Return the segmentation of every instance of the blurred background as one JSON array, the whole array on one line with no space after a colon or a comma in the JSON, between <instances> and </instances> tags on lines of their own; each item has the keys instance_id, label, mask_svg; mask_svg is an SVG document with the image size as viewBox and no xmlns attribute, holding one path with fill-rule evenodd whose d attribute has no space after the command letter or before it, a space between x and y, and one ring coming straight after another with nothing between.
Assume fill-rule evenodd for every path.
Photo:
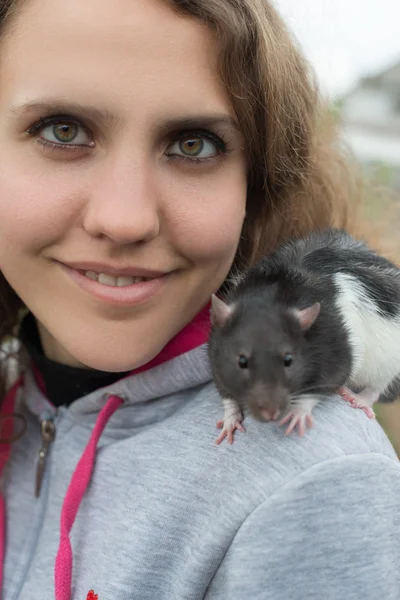
<instances>
[{"instance_id":1,"label":"blurred background","mask_svg":"<svg viewBox=\"0 0 400 600\"><path fill-rule=\"evenodd\" d=\"M307 57L313 65L317 74L322 92L329 97L330 104L341 123L343 137L362 166L366 182L372 193L366 193L364 203L360 211L360 219L364 219L373 235L375 247L400 265L400 0L273 0L276 6L299 41ZM400 456L400 399L393 404L375 406L377 415Z\"/></svg>"}]
</instances>

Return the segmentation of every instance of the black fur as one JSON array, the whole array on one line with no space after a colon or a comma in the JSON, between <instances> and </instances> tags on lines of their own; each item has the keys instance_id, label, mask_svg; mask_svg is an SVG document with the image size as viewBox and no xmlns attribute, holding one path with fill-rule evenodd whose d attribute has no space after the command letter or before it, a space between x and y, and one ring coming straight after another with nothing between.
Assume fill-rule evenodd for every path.
<instances>
[{"instance_id":1,"label":"black fur","mask_svg":"<svg viewBox=\"0 0 400 600\"><path fill-rule=\"evenodd\" d=\"M289 396L304 389L326 397L343 386L351 373L352 359L347 330L335 301L337 292L334 275L341 272L354 276L363 286L378 311L390 319L398 313L400 304L399 269L342 230L329 229L298 240L289 241L248 271L228 293L225 302L235 306L234 314L223 327L213 327L210 338L209 353L215 382L222 396L235 399L243 408L247 404L254 416L259 417L259 408L285 408ZM302 332L291 310L307 308L316 302L321 304L320 314L307 332ZM242 352L250 357L249 369L238 368L237 359ZM293 366L289 369L284 368L282 357L288 351L294 354Z\"/></svg>"}]
</instances>

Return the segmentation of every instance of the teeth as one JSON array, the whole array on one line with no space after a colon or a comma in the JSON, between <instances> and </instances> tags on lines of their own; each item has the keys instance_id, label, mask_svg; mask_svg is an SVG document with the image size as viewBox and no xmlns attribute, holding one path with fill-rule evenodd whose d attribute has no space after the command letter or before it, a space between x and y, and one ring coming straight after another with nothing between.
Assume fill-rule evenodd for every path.
<instances>
[{"instance_id":1,"label":"teeth","mask_svg":"<svg viewBox=\"0 0 400 600\"><path fill-rule=\"evenodd\" d=\"M128 277L124 276L116 277L109 275L101 273L100 274L90 271L85 272L85 276L102 284L114 287L122 287L127 286L147 280L146 278L142 277Z\"/></svg>"},{"instance_id":2,"label":"teeth","mask_svg":"<svg viewBox=\"0 0 400 600\"><path fill-rule=\"evenodd\" d=\"M117 284L117 279L116 277L100 273L98 276L98 282L105 285L112 286L116 286Z\"/></svg>"},{"instance_id":3,"label":"teeth","mask_svg":"<svg viewBox=\"0 0 400 600\"><path fill-rule=\"evenodd\" d=\"M131 285L135 282L135 279L140 279L142 278L124 277L119 277L118 276L116 285L119 287Z\"/></svg>"},{"instance_id":4,"label":"teeth","mask_svg":"<svg viewBox=\"0 0 400 600\"><path fill-rule=\"evenodd\" d=\"M93 280L97 281L98 276L97 273L91 271L87 271L85 274L85 276Z\"/></svg>"}]
</instances>

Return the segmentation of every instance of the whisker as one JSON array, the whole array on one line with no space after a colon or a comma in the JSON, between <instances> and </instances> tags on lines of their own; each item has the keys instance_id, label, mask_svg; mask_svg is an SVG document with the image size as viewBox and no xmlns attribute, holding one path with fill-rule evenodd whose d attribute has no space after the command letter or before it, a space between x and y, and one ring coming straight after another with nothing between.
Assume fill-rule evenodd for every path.
<instances>
[{"instance_id":1,"label":"whisker","mask_svg":"<svg viewBox=\"0 0 400 600\"><path fill-rule=\"evenodd\" d=\"M297 390L293 394L297 395L309 392L313 392L315 390L321 390L329 388L332 390L332 384L322 384L318 385L314 385Z\"/></svg>"},{"instance_id":2,"label":"whisker","mask_svg":"<svg viewBox=\"0 0 400 600\"><path fill-rule=\"evenodd\" d=\"M290 397L289 402L290 404L294 404L299 403L305 400L312 398L317 398L315 399L322 398L322 396L318 394L309 394L302 396L298 396Z\"/></svg>"}]
</instances>

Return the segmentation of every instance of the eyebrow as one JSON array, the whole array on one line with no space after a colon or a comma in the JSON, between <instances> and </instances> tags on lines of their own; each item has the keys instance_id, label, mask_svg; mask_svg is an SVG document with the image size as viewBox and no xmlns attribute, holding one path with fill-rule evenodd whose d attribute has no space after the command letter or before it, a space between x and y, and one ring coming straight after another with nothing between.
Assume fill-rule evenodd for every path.
<instances>
[{"instance_id":1,"label":"eyebrow","mask_svg":"<svg viewBox=\"0 0 400 600\"><path fill-rule=\"evenodd\" d=\"M188 117L169 119L164 122L161 129L168 131L180 129L193 129L207 127L226 126L239 132L240 132L240 128L236 120L228 114L222 113L224 114L212 114L196 115Z\"/></svg>"},{"instance_id":2,"label":"eyebrow","mask_svg":"<svg viewBox=\"0 0 400 600\"><path fill-rule=\"evenodd\" d=\"M67 102L54 102L42 100L31 102L19 106L15 106L10 109L10 112L18 116L23 116L28 115L31 113L42 113L42 115L53 114L69 114L86 118L93 121L100 121L110 125L115 124L118 120L116 116L111 114L107 109L100 109L96 107Z\"/></svg>"},{"instance_id":3,"label":"eyebrow","mask_svg":"<svg viewBox=\"0 0 400 600\"><path fill-rule=\"evenodd\" d=\"M44 116L48 114L56 115L69 114L76 117L85 118L92 122L101 123L107 126L117 125L120 120L117 116L113 114L106 109L101 109L97 107L75 103L65 102L39 100L10 108L12 113L18 116L27 116L31 113L40 113ZM208 113L172 118L164 120L159 128L162 133L182 129L194 129L198 128L222 126L228 127L240 133L240 128L238 122L232 116L227 113Z\"/></svg>"}]
</instances>

